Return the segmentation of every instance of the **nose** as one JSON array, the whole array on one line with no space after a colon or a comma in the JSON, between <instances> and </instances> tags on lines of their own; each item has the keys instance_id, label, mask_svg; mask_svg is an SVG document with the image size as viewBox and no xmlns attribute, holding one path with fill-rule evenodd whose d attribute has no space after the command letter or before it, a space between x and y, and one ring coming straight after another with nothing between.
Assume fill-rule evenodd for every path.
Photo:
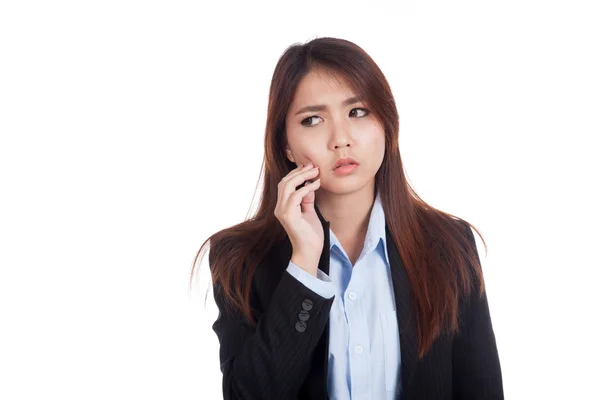
<instances>
[{"instance_id":1,"label":"nose","mask_svg":"<svg viewBox=\"0 0 600 400\"><path fill-rule=\"evenodd\" d=\"M350 147L352 141L350 133L350 129L348 125L342 122L340 122L336 124L335 123L332 131L333 139L333 145L336 150L343 147Z\"/></svg>"}]
</instances>

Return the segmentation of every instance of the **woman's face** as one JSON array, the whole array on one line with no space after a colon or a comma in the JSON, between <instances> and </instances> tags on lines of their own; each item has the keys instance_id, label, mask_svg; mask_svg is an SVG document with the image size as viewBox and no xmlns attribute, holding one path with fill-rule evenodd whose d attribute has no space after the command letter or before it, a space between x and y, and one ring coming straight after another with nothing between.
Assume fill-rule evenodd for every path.
<instances>
[{"instance_id":1,"label":"woman's face","mask_svg":"<svg viewBox=\"0 0 600 400\"><path fill-rule=\"evenodd\" d=\"M310 181L321 178L320 190L341 194L355 191L371 183L380 167L384 156L385 148L385 135L383 127L370 111L367 104L358 100L348 103L344 102L356 95L342 77L337 78L329 72L312 70L300 81L286 117L286 129L287 141L286 156L297 165L310 162L319 167L319 175ZM351 157L359 164L352 173L342 175L334 173L334 166L337 159ZM309 106L323 106L318 110L302 110Z\"/></svg>"}]
</instances>

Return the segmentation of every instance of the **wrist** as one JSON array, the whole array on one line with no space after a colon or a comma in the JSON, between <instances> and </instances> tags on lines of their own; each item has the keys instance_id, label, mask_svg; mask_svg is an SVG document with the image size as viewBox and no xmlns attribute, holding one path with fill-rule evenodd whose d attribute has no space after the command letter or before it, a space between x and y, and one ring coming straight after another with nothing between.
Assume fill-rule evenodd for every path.
<instances>
[{"instance_id":1,"label":"wrist","mask_svg":"<svg viewBox=\"0 0 600 400\"><path fill-rule=\"evenodd\" d=\"M292 262L305 271L316 277L317 275L319 260L312 257L307 257L297 254L293 254L291 258Z\"/></svg>"}]
</instances>

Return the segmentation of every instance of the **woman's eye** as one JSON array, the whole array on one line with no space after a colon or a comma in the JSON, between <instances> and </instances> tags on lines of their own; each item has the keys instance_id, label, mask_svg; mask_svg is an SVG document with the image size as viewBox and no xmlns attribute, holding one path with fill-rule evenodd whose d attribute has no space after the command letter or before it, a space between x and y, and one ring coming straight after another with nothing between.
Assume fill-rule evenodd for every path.
<instances>
[{"instance_id":1,"label":"woman's eye","mask_svg":"<svg viewBox=\"0 0 600 400\"><path fill-rule=\"evenodd\" d=\"M310 124L310 121L314 118L321 118L317 116L311 116L301 121L301 123L302 125L310 127L314 125L315 124ZM307 121L308 121L308 123L304 123Z\"/></svg>"},{"instance_id":2,"label":"woman's eye","mask_svg":"<svg viewBox=\"0 0 600 400\"><path fill-rule=\"evenodd\" d=\"M367 115L369 115L370 111L368 109L364 108L353 108L350 113L351 116L356 115L356 113L352 113L356 110L365 113L361 115L358 115L358 117L363 117ZM301 124L307 127L311 127L315 125L310 123L313 118L322 118L315 115L307 118L301 121Z\"/></svg>"},{"instance_id":3,"label":"woman's eye","mask_svg":"<svg viewBox=\"0 0 600 400\"><path fill-rule=\"evenodd\" d=\"M355 108L351 110L351 115L353 111L358 110L363 111L364 113L364 114L360 116L365 116L369 114L369 110L368 110L365 108Z\"/></svg>"}]
</instances>

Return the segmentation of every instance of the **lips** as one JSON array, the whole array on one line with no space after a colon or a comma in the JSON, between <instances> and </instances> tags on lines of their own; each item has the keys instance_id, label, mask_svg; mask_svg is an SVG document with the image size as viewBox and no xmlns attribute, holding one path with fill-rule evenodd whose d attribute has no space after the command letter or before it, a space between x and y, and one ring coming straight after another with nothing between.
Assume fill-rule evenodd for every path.
<instances>
[{"instance_id":1,"label":"lips","mask_svg":"<svg viewBox=\"0 0 600 400\"><path fill-rule=\"evenodd\" d=\"M349 157L345 158L344 158L337 160L334 166L334 170L342 166L349 165L354 165L354 164L358 165L358 162L357 162L353 159Z\"/></svg>"}]
</instances>

